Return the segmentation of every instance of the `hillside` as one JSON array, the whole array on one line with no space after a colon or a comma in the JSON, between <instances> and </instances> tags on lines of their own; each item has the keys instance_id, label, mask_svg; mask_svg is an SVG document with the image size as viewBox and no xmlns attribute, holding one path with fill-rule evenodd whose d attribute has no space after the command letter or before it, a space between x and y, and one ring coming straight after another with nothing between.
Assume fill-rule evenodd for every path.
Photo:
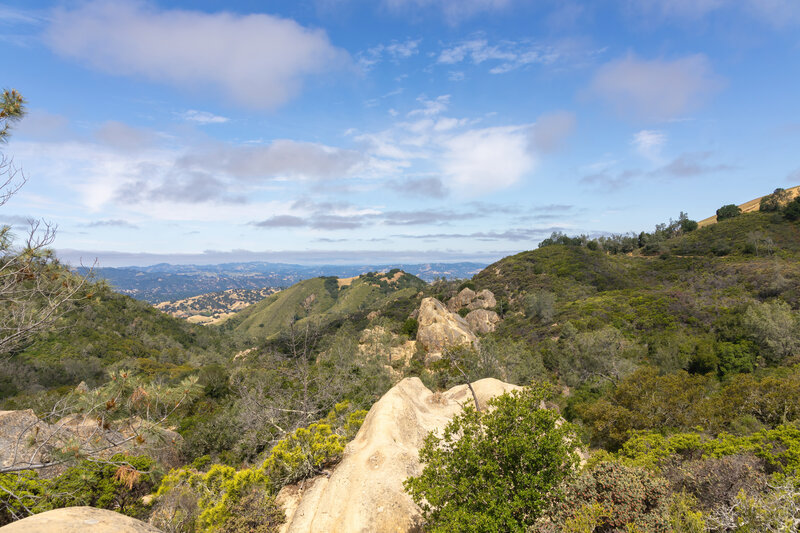
<instances>
[{"instance_id":1,"label":"hillside","mask_svg":"<svg viewBox=\"0 0 800 533\"><path fill-rule=\"evenodd\" d=\"M329 515L329 504L352 488L348 455L369 439L387 439L384 428L366 435L378 417L411 440L395 458L383 444L358 461L356 472L387 490L376 496L382 505L400 509L393 522L418 514L401 487L404 476L423 468L414 458L423 445L424 429L402 429L413 410L403 407L409 401L427 416L446 403L448 389L460 385L460 406L470 400L462 383L495 377L512 387L534 383L548 407L558 410L586 462L565 478L561 487L571 503L549 502L541 531L562 531L603 498L625 493L637 511L609 510L646 528L674 519L709 524L731 512L741 491L775 516L800 468L800 223L781 211L750 212L700 228L684 217L644 232L593 239L554 234L537 249L509 256L485 268L470 280L439 280L431 284L400 270L347 277L320 277L304 280L250 305L218 325L194 325L100 286L93 298L63 316L55 328L3 363L4 408L33 408L37 417L56 401L99 398L99 413L116 411L119 399L140 417L158 403L150 400L184 378L198 379L179 383L190 400L176 405L168 422L180 468L135 486L140 496L159 490L153 506L127 507L165 531L213 531L196 515L182 515L185 504L236 521L243 517L278 523L282 504L291 526L303 531L304 517ZM42 483L39 511L76 500L55 500L48 481L33 477L25 483ZM98 482L127 494L128 487L109 480L120 474L111 465ZM55 487L96 466L88 462L55 478ZM192 298L184 306L216 305L226 297ZM12 411L5 418L33 420L34 411ZM73 391L80 380L98 391L86 396ZM97 506L123 510L109 498ZM372 509L364 509L363 520L372 520ZM360 495L347 505L362 506Z\"/></svg>"},{"instance_id":2,"label":"hillside","mask_svg":"<svg viewBox=\"0 0 800 533\"><path fill-rule=\"evenodd\" d=\"M387 308L395 301L412 299L426 286L425 282L414 276L398 270L392 270L384 274L371 273L349 278L324 277L302 281L247 308L224 323L224 327L249 337L261 339L271 338L286 330L292 324L301 330L309 325L319 328L337 320L356 315L364 316L371 312Z\"/></svg>"},{"instance_id":3,"label":"hillside","mask_svg":"<svg viewBox=\"0 0 800 533\"><path fill-rule=\"evenodd\" d=\"M52 330L38 336L2 364L0 376L0 399L23 393L27 393L65 386L73 387L83 381L92 386L104 382L109 369L128 368L151 378L177 379L195 371L198 367L229 358L231 351L230 343L218 332L168 315L130 297L118 294L104 286L96 285L93 298L82 303L59 318Z\"/></svg>"},{"instance_id":4,"label":"hillside","mask_svg":"<svg viewBox=\"0 0 800 533\"><path fill-rule=\"evenodd\" d=\"M743 213L748 213L757 212L759 209L761 201L763 197L759 197L738 205ZM699 227L705 227L716 223L718 218L714 215L698 222ZM800 186L796 186L785 190L788 194L788 199L793 199L800 195Z\"/></svg>"},{"instance_id":5,"label":"hillside","mask_svg":"<svg viewBox=\"0 0 800 533\"><path fill-rule=\"evenodd\" d=\"M266 297L280 290L276 288L265 288L261 289L231 289L223 291L208 293L177 300L158 302L153 307L174 317L185 319L192 323L201 324L217 324L229 318L246 307L262 300Z\"/></svg>"},{"instance_id":6,"label":"hillside","mask_svg":"<svg viewBox=\"0 0 800 533\"><path fill-rule=\"evenodd\" d=\"M303 280L318 277L351 277L371 272L401 269L429 282L440 278L461 279L470 277L484 267L485 263L468 262L379 265L317 265L313 266L262 262L250 262L213 265L182 265L160 264L144 267L103 267L92 269L95 278L106 280L118 292L155 304L164 301L173 301L210 293L234 289L257 290L268 288L285 288ZM78 269L83 274L87 269Z\"/></svg>"}]
</instances>

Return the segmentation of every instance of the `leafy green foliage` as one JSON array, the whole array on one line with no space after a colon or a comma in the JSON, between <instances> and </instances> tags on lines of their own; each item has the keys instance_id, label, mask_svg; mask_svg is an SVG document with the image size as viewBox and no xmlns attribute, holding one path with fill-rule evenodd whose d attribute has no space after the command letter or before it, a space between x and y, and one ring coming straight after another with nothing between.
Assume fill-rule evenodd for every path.
<instances>
[{"instance_id":1,"label":"leafy green foliage","mask_svg":"<svg viewBox=\"0 0 800 533\"><path fill-rule=\"evenodd\" d=\"M728 204L721 207L716 211L717 221L721 221L739 216L742 212L740 208L734 204Z\"/></svg>"},{"instance_id":2,"label":"leafy green foliage","mask_svg":"<svg viewBox=\"0 0 800 533\"><path fill-rule=\"evenodd\" d=\"M156 520L172 527L178 524L184 529L196 528L202 531L225 532L245 531L248 526L255 531L273 531L283 520L283 514L272 496L283 486L318 474L326 466L338 461L346 443L354 437L366 414L363 410L352 410L347 402L337 405L323 420L298 429L287 435L274 446L258 468L236 469L230 466L218 464L211 465L205 473L192 468L183 468L171 471L164 479L157 492L160 502L155 514ZM257 515L251 513L257 508L261 509ZM241 515L245 511L251 514Z\"/></svg>"},{"instance_id":3,"label":"leafy green foliage","mask_svg":"<svg viewBox=\"0 0 800 533\"><path fill-rule=\"evenodd\" d=\"M493 398L485 412L480 413L468 406L446 426L442 435L430 434L425 440L419 456L425 467L419 476L409 478L405 483L406 489L423 511L429 531L525 531L546 509L551 499L557 497L559 484L577 464L577 441L570 424L559 422L559 416L553 411L539 407L545 396L543 388L534 387Z\"/></svg>"},{"instance_id":4,"label":"leafy green foliage","mask_svg":"<svg viewBox=\"0 0 800 533\"><path fill-rule=\"evenodd\" d=\"M140 518L145 517L148 509L140 498L148 494L158 485L161 475L154 461L146 456L131 456L116 454L106 461L82 461L54 478L44 478L34 471L24 471L17 473L0 474L0 484L7 490L0 492L0 526L16 519L57 508L76 506L89 506L112 510L131 516Z\"/></svg>"},{"instance_id":5,"label":"leafy green foliage","mask_svg":"<svg viewBox=\"0 0 800 533\"><path fill-rule=\"evenodd\" d=\"M783 211L783 215L787 220L794 221L800 219L800 195L791 202L787 204Z\"/></svg>"}]
</instances>

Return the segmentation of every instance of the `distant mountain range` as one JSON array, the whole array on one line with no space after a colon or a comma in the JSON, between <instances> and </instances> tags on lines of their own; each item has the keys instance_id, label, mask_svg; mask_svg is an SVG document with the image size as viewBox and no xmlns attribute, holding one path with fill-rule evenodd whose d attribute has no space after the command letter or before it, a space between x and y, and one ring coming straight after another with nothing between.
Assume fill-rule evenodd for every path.
<instances>
[{"instance_id":1,"label":"distant mountain range","mask_svg":"<svg viewBox=\"0 0 800 533\"><path fill-rule=\"evenodd\" d=\"M211 265L175 265L163 263L144 267L95 268L93 272L96 279L106 279L115 291L152 303L180 299L208 293L233 289L261 289L267 287L285 288L303 280L322 276L351 277L370 272L382 272L397 268L429 282L442 277L449 279L470 278L484 268L487 264L473 262L373 265L318 265L314 266L261 262L246 262ZM85 273L87 268L78 269Z\"/></svg>"}]
</instances>

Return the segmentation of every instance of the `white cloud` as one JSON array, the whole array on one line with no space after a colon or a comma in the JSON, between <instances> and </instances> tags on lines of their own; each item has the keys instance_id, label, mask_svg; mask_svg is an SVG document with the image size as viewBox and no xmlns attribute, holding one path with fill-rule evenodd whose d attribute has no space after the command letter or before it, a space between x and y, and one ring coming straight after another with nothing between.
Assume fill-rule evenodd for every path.
<instances>
[{"instance_id":1,"label":"white cloud","mask_svg":"<svg viewBox=\"0 0 800 533\"><path fill-rule=\"evenodd\" d=\"M414 10L429 8L440 10L448 23L455 24L484 12L491 12L504 10L512 4L514 0L383 0L384 5L395 11Z\"/></svg>"},{"instance_id":2,"label":"white cloud","mask_svg":"<svg viewBox=\"0 0 800 533\"><path fill-rule=\"evenodd\" d=\"M362 70L368 71L383 60L386 55L395 62L397 62L402 59L407 59L412 56L418 54L421 39L414 40L410 39L404 41L393 41L389 44L379 44L357 54L358 59L358 63Z\"/></svg>"},{"instance_id":3,"label":"white cloud","mask_svg":"<svg viewBox=\"0 0 800 533\"><path fill-rule=\"evenodd\" d=\"M432 100L424 96L417 97L417 100L423 107L411 111L406 114L410 117L417 116L432 116L437 115L446 110L450 101L450 95L442 95Z\"/></svg>"},{"instance_id":4,"label":"white cloud","mask_svg":"<svg viewBox=\"0 0 800 533\"><path fill-rule=\"evenodd\" d=\"M642 130L634 134L631 144L635 147L636 151L642 156L652 161L659 161L661 158L661 150L665 143L667 138L665 132L654 130Z\"/></svg>"},{"instance_id":5,"label":"white cloud","mask_svg":"<svg viewBox=\"0 0 800 533\"><path fill-rule=\"evenodd\" d=\"M440 52L436 62L441 64L454 65L468 60L477 66L489 61L496 64L488 70L492 74L503 74L531 64L552 64L561 58L561 53L553 47L524 42L503 41L498 44L489 44L488 40L481 38L464 41L452 46L447 47Z\"/></svg>"},{"instance_id":6,"label":"white cloud","mask_svg":"<svg viewBox=\"0 0 800 533\"><path fill-rule=\"evenodd\" d=\"M59 54L76 59L102 71L120 75L139 76L185 88L200 90L213 87L240 104L254 108L274 108L286 102L300 91L305 77L347 65L349 58L346 52L333 46L324 31L305 28L291 20L263 14L239 15L228 13L208 14L196 11L162 10L144 3L131 1L114 2L98 0L84 4L73 10L56 9L46 35L47 43Z\"/></svg>"},{"instance_id":7,"label":"white cloud","mask_svg":"<svg viewBox=\"0 0 800 533\"><path fill-rule=\"evenodd\" d=\"M225 123L229 121L228 117L219 116L209 112L193 110L189 110L178 114L183 120L196 123L201 125Z\"/></svg>"},{"instance_id":8,"label":"white cloud","mask_svg":"<svg viewBox=\"0 0 800 533\"><path fill-rule=\"evenodd\" d=\"M475 196L514 185L526 174L532 171L535 165L535 158L530 152L526 127L512 126L471 130L444 141L445 153L442 169L451 188L457 193L468 196Z\"/></svg>"},{"instance_id":9,"label":"white cloud","mask_svg":"<svg viewBox=\"0 0 800 533\"><path fill-rule=\"evenodd\" d=\"M697 107L707 96L721 88L722 82L714 73L708 60L703 54L697 54L674 60L642 60L632 55L607 63L599 68L592 81L589 90L591 94L604 100L622 114L653 120L669 120Z\"/></svg>"}]
</instances>

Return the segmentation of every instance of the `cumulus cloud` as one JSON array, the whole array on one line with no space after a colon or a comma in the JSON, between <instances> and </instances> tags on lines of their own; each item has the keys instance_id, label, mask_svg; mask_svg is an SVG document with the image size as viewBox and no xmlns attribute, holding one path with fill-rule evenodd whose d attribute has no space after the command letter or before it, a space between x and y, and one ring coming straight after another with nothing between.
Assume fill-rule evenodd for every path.
<instances>
[{"instance_id":1,"label":"cumulus cloud","mask_svg":"<svg viewBox=\"0 0 800 533\"><path fill-rule=\"evenodd\" d=\"M540 153L551 153L556 151L561 148L567 137L571 135L574 130L576 122L576 117L572 112L560 111L543 115L537 120L531 131L531 142L533 149Z\"/></svg>"},{"instance_id":2,"label":"cumulus cloud","mask_svg":"<svg viewBox=\"0 0 800 533\"><path fill-rule=\"evenodd\" d=\"M305 77L347 65L350 59L347 53L333 46L324 31L306 28L291 20L263 14L239 15L228 13L211 14L185 10L162 10L143 2L98 0L82 4L74 9L58 9L54 11L46 35L47 44L56 52L112 74L142 76L157 82L166 82L179 87L201 90L208 86L217 88L228 98L251 108L270 109L285 103L300 91Z\"/></svg>"},{"instance_id":3,"label":"cumulus cloud","mask_svg":"<svg viewBox=\"0 0 800 533\"><path fill-rule=\"evenodd\" d=\"M708 60L703 54L697 54L674 60L642 60L633 55L607 63L599 68L591 82L589 92L593 95L603 100L624 115L653 120L666 120L677 117L695 108L708 96L721 88L722 82L714 73Z\"/></svg>"},{"instance_id":4,"label":"cumulus cloud","mask_svg":"<svg viewBox=\"0 0 800 533\"><path fill-rule=\"evenodd\" d=\"M528 132L525 127L511 126L469 130L444 141L445 152L443 156L442 172L454 190L461 194L476 195L508 187L516 183L526 174L532 171L536 162L534 156L529 150Z\"/></svg>"}]
</instances>

